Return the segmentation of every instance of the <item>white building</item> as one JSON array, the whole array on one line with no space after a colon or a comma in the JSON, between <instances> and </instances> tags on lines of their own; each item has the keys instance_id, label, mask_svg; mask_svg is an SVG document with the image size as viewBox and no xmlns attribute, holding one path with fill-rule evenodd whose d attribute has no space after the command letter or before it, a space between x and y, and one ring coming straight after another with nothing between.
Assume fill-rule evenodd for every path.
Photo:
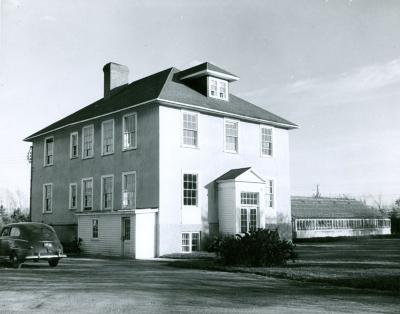
<instances>
[{"instance_id":1,"label":"white building","mask_svg":"<svg viewBox=\"0 0 400 314\"><path fill-rule=\"evenodd\" d=\"M42 221L53 225L65 241L77 235L83 240L82 245L85 253L149 258L170 253L196 251L201 249L201 240L210 235L221 233L235 234L257 228L277 227L284 238L291 238L291 219L288 130L296 128L294 124L229 93L230 86L238 77L210 63L204 63L183 71L171 68L128 84L128 68L110 62L104 68L104 98L37 132L26 139L33 142L32 185L31 214L34 221Z\"/></svg>"}]
</instances>

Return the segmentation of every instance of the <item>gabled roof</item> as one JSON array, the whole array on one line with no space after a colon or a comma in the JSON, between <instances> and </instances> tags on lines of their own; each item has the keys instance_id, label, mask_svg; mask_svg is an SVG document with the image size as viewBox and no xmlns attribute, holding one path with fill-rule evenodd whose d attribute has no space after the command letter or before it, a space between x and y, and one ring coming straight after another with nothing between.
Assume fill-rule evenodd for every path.
<instances>
[{"instance_id":1,"label":"gabled roof","mask_svg":"<svg viewBox=\"0 0 400 314\"><path fill-rule=\"evenodd\" d=\"M64 127L76 124L130 108L130 107L152 103L182 108L188 108L213 114L227 116L245 120L273 125L286 129L292 129L297 127L297 125L274 114L264 109L231 94L229 96L229 101L226 101L206 96L193 89L180 80L179 76L183 72L175 68L170 68L131 83L108 98L103 98L48 126L31 135L23 140L30 141L34 138L60 129Z\"/></svg>"},{"instance_id":2,"label":"gabled roof","mask_svg":"<svg viewBox=\"0 0 400 314\"><path fill-rule=\"evenodd\" d=\"M216 179L216 181L220 181L231 180L235 179L242 174L250 169L252 167L248 167L244 168L232 169L227 172Z\"/></svg>"},{"instance_id":3,"label":"gabled roof","mask_svg":"<svg viewBox=\"0 0 400 314\"><path fill-rule=\"evenodd\" d=\"M291 209L293 218L349 218L360 219L365 218L367 219L382 218L382 215L375 209L366 205L360 201L353 199L327 198L303 197L293 196L291 199Z\"/></svg>"}]
</instances>

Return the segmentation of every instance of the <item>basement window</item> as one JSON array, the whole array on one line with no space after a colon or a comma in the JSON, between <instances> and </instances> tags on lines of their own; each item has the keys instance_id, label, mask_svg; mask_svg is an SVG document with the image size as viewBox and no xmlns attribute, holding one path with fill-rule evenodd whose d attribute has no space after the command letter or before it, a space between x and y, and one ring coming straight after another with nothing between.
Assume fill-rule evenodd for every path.
<instances>
[{"instance_id":1,"label":"basement window","mask_svg":"<svg viewBox=\"0 0 400 314\"><path fill-rule=\"evenodd\" d=\"M200 251L200 232L183 232L182 235L182 252L187 253L193 252Z\"/></svg>"}]
</instances>

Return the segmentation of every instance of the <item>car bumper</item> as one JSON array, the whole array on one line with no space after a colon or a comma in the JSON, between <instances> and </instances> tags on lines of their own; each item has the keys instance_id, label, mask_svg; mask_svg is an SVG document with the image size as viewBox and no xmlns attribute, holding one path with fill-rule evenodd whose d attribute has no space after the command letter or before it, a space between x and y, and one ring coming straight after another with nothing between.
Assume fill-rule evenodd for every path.
<instances>
[{"instance_id":1,"label":"car bumper","mask_svg":"<svg viewBox=\"0 0 400 314\"><path fill-rule=\"evenodd\" d=\"M43 260L56 259L65 258L68 256L64 254L44 255L37 254L39 255L35 255L27 256L23 259L28 260Z\"/></svg>"}]
</instances>

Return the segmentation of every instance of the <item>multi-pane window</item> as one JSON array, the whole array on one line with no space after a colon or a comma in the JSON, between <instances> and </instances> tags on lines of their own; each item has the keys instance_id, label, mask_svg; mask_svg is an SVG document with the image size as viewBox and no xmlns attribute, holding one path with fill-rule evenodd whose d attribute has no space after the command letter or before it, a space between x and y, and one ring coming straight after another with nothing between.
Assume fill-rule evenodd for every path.
<instances>
[{"instance_id":1,"label":"multi-pane window","mask_svg":"<svg viewBox=\"0 0 400 314\"><path fill-rule=\"evenodd\" d=\"M123 150L127 150L136 148L137 144L136 143L137 124L136 113L134 113L127 115L123 116Z\"/></svg>"},{"instance_id":2,"label":"multi-pane window","mask_svg":"<svg viewBox=\"0 0 400 314\"><path fill-rule=\"evenodd\" d=\"M227 81L211 77L209 77L209 96L215 98L221 99L224 100L228 100L228 83Z\"/></svg>"},{"instance_id":3,"label":"multi-pane window","mask_svg":"<svg viewBox=\"0 0 400 314\"><path fill-rule=\"evenodd\" d=\"M125 208L135 208L136 204L136 173L134 172L129 172L127 173L123 173L122 176L122 207Z\"/></svg>"},{"instance_id":4,"label":"multi-pane window","mask_svg":"<svg viewBox=\"0 0 400 314\"><path fill-rule=\"evenodd\" d=\"M52 184L50 183L48 184L44 184L43 187L43 212L52 212Z\"/></svg>"},{"instance_id":5,"label":"multi-pane window","mask_svg":"<svg viewBox=\"0 0 400 314\"><path fill-rule=\"evenodd\" d=\"M183 145L187 146L196 147L198 146L198 116L196 113L184 112L183 113Z\"/></svg>"},{"instance_id":6,"label":"multi-pane window","mask_svg":"<svg viewBox=\"0 0 400 314\"><path fill-rule=\"evenodd\" d=\"M123 240L130 240L131 238L131 219L128 217L123 217L122 220L122 226L123 230L122 234Z\"/></svg>"},{"instance_id":7,"label":"multi-pane window","mask_svg":"<svg viewBox=\"0 0 400 314\"><path fill-rule=\"evenodd\" d=\"M249 221L249 231L255 231L257 227L257 209L255 208L250 208L249 211L250 220Z\"/></svg>"},{"instance_id":8,"label":"multi-pane window","mask_svg":"<svg viewBox=\"0 0 400 314\"><path fill-rule=\"evenodd\" d=\"M94 125L90 125L88 126L83 127L82 132L82 147L83 145L82 152L82 158L88 158L93 157L94 141Z\"/></svg>"},{"instance_id":9,"label":"multi-pane window","mask_svg":"<svg viewBox=\"0 0 400 314\"><path fill-rule=\"evenodd\" d=\"M93 205L93 179L91 178L87 178L89 179L82 179L82 206L83 210L91 210Z\"/></svg>"},{"instance_id":10,"label":"multi-pane window","mask_svg":"<svg viewBox=\"0 0 400 314\"><path fill-rule=\"evenodd\" d=\"M271 208L274 207L274 184L273 180L267 180L266 183L266 206Z\"/></svg>"},{"instance_id":11,"label":"multi-pane window","mask_svg":"<svg viewBox=\"0 0 400 314\"><path fill-rule=\"evenodd\" d=\"M77 207L77 184L75 183L71 183L69 186L69 208L72 209L76 209Z\"/></svg>"},{"instance_id":12,"label":"multi-pane window","mask_svg":"<svg viewBox=\"0 0 400 314\"><path fill-rule=\"evenodd\" d=\"M74 158L78 157L78 132L75 132L70 134L70 158Z\"/></svg>"},{"instance_id":13,"label":"multi-pane window","mask_svg":"<svg viewBox=\"0 0 400 314\"><path fill-rule=\"evenodd\" d=\"M226 120L225 121L225 151L232 152L238 152L238 121Z\"/></svg>"},{"instance_id":14,"label":"multi-pane window","mask_svg":"<svg viewBox=\"0 0 400 314\"><path fill-rule=\"evenodd\" d=\"M45 139L44 156L44 166L53 165L53 162L54 138L52 137Z\"/></svg>"},{"instance_id":15,"label":"multi-pane window","mask_svg":"<svg viewBox=\"0 0 400 314\"><path fill-rule=\"evenodd\" d=\"M183 205L188 206L197 206L198 202L198 175L196 174L183 174Z\"/></svg>"},{"instance_id":16,"label":"multi-pane window","mask_svg":"<svg viewBox=\"0 0 400 314\"><path fill-rule=\"evenodd\" d=\"M244 233L248 231L247 226L248 228L247 217L247 208L241 208L241 214L240 227L241 233Z\"/></svg>"},{"instance_id":17,"label":"multi-pane window","mask_svg":"<svg viewBox=\"0 0 400 314\"><path fill-rule=\"evenodd\" d=\"M257 210L259 202L259 193L253 192L241 192L241 201L240 224L240 232L243 233L251 231L255 231L257 228Z\"/></svg>"},{"instance_id":18,"label":"multi-pane window","mask_svg":"<svg viewBox=\"0 0 400 314\"><path fill-rule=\"evenodd\" d=\"M101 188L102 194L102 209L112 209L113 203L113 176L102 176Z\"/></svg>"},{"instance_id":19,"label":"multi-pane window","mask_svg":"<svg viewBox=\"0 0 400 314\"><path fill-rule=\"evenodd\" d=\"M99 235L99 224L98 219L92 219L92 238L97 239Z\"/></svg>"},{"instance_id":20,"label":"multi-pane window","mask_svg":"<svg viewBox=\"0 0 400 314\"><path fill-rule=\"evenodd\" d=\"M259 194L255 192L242 192L241 195L241 204L244 205L258 205L258 198Z\"/></svg>"},{"instance_id":21,"label":"multi-pane window","mask_svg":"<svg viewBox=\"0 0 400 314\"><path fill-rule=\"evenodd\" d=\"M272 133L272 129L267 127L261 127L261 155L264 156L272 156L273 150L273 144Z\"/></svg>"},{"instance_id":22,"label":"multi-pane window","mask_svg":"<svg viewBox=\"0 0 400 314\"><path fill-rule=\"evenodd\" d=\"M182 233L182 252L192 252L199 251L200 249L200 233L198 232L186 232Z\"/></svg>"},{"instance_id":23,"label":"multi-pane window","mask_svg":"<svg viewBox=\"0 0 400 314\"><path fill-rule=\"evenodd\" d=\"M109 121L104 121L102 124L102 155L111 154L114 152L114 120L107 120Z\"/></svg>"}]
</instances>

